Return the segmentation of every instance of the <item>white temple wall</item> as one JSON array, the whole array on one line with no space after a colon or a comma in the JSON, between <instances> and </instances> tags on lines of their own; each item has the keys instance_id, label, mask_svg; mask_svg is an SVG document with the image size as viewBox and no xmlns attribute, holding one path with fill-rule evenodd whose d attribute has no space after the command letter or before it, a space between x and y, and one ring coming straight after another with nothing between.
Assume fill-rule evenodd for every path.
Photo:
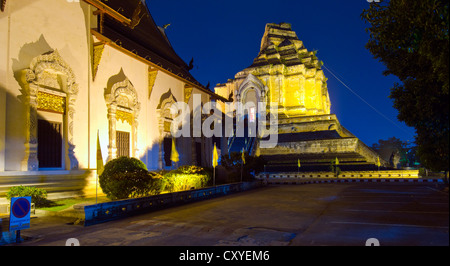
<instances>
[{"instance_id":1,"label":"white temple wall","mask_svg":"<svg viewBox=\"0 0 450 266\"><path fill-rule=\"evenodd\" d=\"M5 127L6 107L6 93L0 88L0 172L5 170L5 166Z\"/></svg>"},{"instance_id":2,"label":"white temple wall","mask_svg":"<svg viewBox=\"0 0 450 266\"><path fill-rule=\"evenodd\" d=\"M5 170L19 171L21 162L24 157L25 129L25 114L23 102L23 87L20 83L22 78L20 71L30 67L30 63L32 59L44 53L57 50L63 59L69 66L74 73L76 82L80 86L75 108L74 124L77 124L74 141L76 155L86 153L87 147L83 140L87 135L87 128L80 122L87 121L87 113L82 108L84 100L87 96L85 89L88 77L88 42L84 14L81 6L85 3L70 3L66 1L42 0L22 0L20 1L8 1L6 11L0 13L1 46L6 48L0 54L0 74L1 80L0 87L5 91L7 104L3 111L6 122L4 155L5 153ZM80 158L79 163L80 167L86 167L87 161Z\"/></svg>"},{"instance_id":3,"label":"white temple wall","mask_svg":"<svg viewBox=\"0 0 450 266\"><path fill-rule=\"evenodd\" d=\"M73 72L78 89L74 106L73 125L73 135L74 153L79 169L96 169L97 141L97 132L99 132L103 161L107 162L109 142L109 130L108 109L105 96L112 85L127 78L135 89L140 107L136 121L137 125L136 157L142 160L148 168L154 170L159 168L159 147L164 136L160 129L160 119L157 107L161 100L161 96L169 91L177 101L183 101L185 84L182 80L159 70L150 94L148 65L110 46L105 45L94 81L92 75L93 42L97 40L90 34L90 28L95 26L95 16L91 15L94 8L82 1L74 2L47 0L12 0L7 2L6 10L0 13L0 92L0 171L24 171L22 162L25 156L26 132L28 128L26 124L27 113L24 96L26 82L23 70L30 68L31 61L42 54L57 51L62 59ZM185 140L179 142L180 165L192 163L192 144ZM132 131L130 125L122 121L116 121L116 130ZM211 96L195 88L192 93L202 93L202 102L208 102ZM208 141L203 140L204 151L209 152L211 148ZM46 117L51 114L39 111L38 117ZM70 166L66 164L61 170L69 170ZM55 115L52 120L64 120ZM192 109L192 96L189 103ZM63 130L69 131L69 127Z\"/></svg>"},{"instance_id":4,"label":"white temple wall","mask_svg":"<svg viewBox=\"0 0 450 266\"><path fill-rule=\"evenodd\" d=\"M96 165L97 137L97 131L99 130L101 148L103 160L106 162L108 157L109 135L109 124L107 103L105 99L105 95L110 92L113 85L126 79L130 81L137 93L137 100L140 104L140 108L137 121L138 122L137 145L138 153L135 157L142 158L143 147L145 144L145 131L147 123L147 108L148 88L147 65L107 45L105 45L95 79L91 84L90 93L90 123L91 127L90 134L90 151L90 163L91 167ZM116 120L116 130L123 130L131 133L131 129L122 123L123 121Z\"/></svg>"}]
</instances>

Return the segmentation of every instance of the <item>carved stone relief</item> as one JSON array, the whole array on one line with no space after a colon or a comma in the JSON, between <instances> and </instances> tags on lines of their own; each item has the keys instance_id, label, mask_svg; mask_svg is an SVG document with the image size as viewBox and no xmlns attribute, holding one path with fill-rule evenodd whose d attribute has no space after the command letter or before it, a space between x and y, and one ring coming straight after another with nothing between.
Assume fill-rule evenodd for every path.
<instances>
[{"instance_id":1,"label":"carved stone relief","mask_svg":"<svg viewBox=\"0 0 450 266\"><path fill-rule=\"evenodd\" d=\"M127 77L123 81L115 83L112 87L110 93L105 94L105 99L108 110L109 132L108 161L117 157L116 130L116 124L117 120L125 121L131 125L131 138L132 156L134 157L138 156L139 151L137 148L138 117L140 109L140 104L138 101L137 93L134 87Z\"/></svg>"},{"instance_id":2,"label":"carved stone relief","mask_svg":"<svg viewBox=\"0 0 450 266\"><path fill-rule=\"evenodd\" d=\"M22 162L21 170L26 171L38 171L39 165L37 154L37 108L59 112L68 114L64 118L64 122L67 126L67 131L64 137L66 141L64 150L66 151L68 162L66 162L66 168L71 169L78 169L78 162L74 153L75 145L73 145L73 119L75 111L74 107L78 92L78 84L75 83L75 77L71 69L66 62L62 59L57 50L55 50L36 57L30 62L30 67L23 72L26 82L23 93L24 102L26 107L26 127L25 156ZM48 93L48 88L61 91L64 93ZM61 95L67 95L63 98Z\"/></svg>"},{"instance_id":3,"label":"carved stone relief","mask_svg":"<svg viewBox=\"0 0 450 266\"><path fill-rule=\"evenodd\" d=\"M187 86L185 86L184 91L184 99L185 103L189 103L189 101L191 97L193 89L193 87Z\"/></svg>"},{"instance_id":4,"label":"carved stone relief","mask_svg":"<svg viewBox=\"0 0 450 266\"><path fill-rule=\"evenodd\" d=\"M170 88L168 91L161 96L160 101L157 107L158 118L159 122L159 130L160 134L159 143L159 156L158 161L159 169L162 169L164 164L163 163L164 154L163 147L163 142L165 137L171 137L170 126L172 122L173 118L170 112L170 108L173 104L177 102L176 98L175 98L172 93Z\"/></svg>"},{"instance_id":5,"label":"carved stone relief","mask_svg":"<svg viewBox=\"0 0 450 266\"><path fill-rule=\"evenodd\" d=\"M59 113L65 113L65 109L66 99L65 97L56 95L41 91L40 90L37 94L37 108L39 109L56 112Z\"/></svg>"},{"instance_id":6,"label":"carved stone relief","mask_svg":"<svg viewBox=\"0 0 450 266\"><path fill-rule=\"evenodd\" d=\"M104 43L95 43L93 46L93 51L92 70L92 75L94 81L95 79L101 59L105 45Z\"/></svg>"},{"instance_id":7,"label":"carved stone relief","mask_svg":"<svg viewBox=\"0 0 450 266\"><path fill-rule=\"evenodd\" d=\"M148 75L148 99L150 99L152 92L156 79L158 72L158 70L154 69L150 67L149 66Z\"/></svg>"}]
</instances>

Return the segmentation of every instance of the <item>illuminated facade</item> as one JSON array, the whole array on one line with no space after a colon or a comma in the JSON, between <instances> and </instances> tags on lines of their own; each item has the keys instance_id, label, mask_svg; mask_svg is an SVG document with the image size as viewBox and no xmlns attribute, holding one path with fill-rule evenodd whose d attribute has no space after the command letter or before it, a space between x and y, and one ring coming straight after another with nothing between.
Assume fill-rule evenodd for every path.
<instances>
[{"instance_id":1,"label":"illuminated facade","mask_svg":"<svg viewBox=\"0 0 450 266\"><path fill-rule=\"evenodd\" d=\"M251 66L236 74L235 79L224 84L219 84L215 89L217 94L228 97L232 92L235 100L245 102L254 98L258 100L270 102L277 102L279 108L278 112L279 116L291 117L313 115L330 114L330 102L325 77L321 68L321 63L313 52L308 51L292 29L290 24L283 23L279 24L267 24L265 32L261 42L260 52Z\"/></svg>"},{"instance_id":2,"label":"illuminated facade","mask_svg":"<svg viewBox=\"0 0 450 266\"><path fill-rule=\"evenodd\" d=\"M230 97L235 103L262 102L267 103L267 110L256 110L260 115L270 113L269 107L274 104L278 105L278 142L276 148L262 148L255 144L254 149L248 152L265 157L269 163L267 170L286 171L287 167L297 172L297 161L301 159L304 171L312 171L327 170L331 160L338 158L343 169L371 169L376 162L378 155L342 126L335 115L330 113L331 105L327 85L327 80L321 68L322 64L314 52L308 51L292 29L290 24L286 23L275 24L271 23L266 25L259 53L252 65L236 74L234 78L223 84L218 84L215 88L216 93L225 97ZM225 113L227 108L222 103L221 108ZM382 164L387 165L383 160Z\"/></svg>"},{"instance_id":3,"label":"illuminated facade","mask_svg":"<svg viewBox=\"0 0 450 266\"><path fill-rule=\"evenodd\" d=\"M184 101L192 106L192 94L200 94L202 103L222 98L202 86L189 72L189 67L175 52L162 28L156 25L143 1L137 0L85 0L81 1L29 0L3 0L1 5L0 20L0 180L3 195L8 185L34 183L48 184L52 178L64 182L65 177L84 176L76 187L86 187L95 182L95 176L98 132L104 162L123 155L138 158L146 164L149 170L171 169L170 152L171 145L170 123L174 118L169 109L173 102ZM200 138L177 138L176 146L180 156L179 165L211 165L212 139Z\"/></svg>"}]
</instances>

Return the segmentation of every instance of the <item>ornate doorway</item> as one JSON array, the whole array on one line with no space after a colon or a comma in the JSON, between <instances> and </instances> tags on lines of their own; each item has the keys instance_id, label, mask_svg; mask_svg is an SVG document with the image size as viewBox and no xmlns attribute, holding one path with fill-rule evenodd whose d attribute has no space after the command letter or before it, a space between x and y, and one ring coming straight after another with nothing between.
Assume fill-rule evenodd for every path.
<instances>
[{"instance_id":1,"label":"ornate doorway","mask_svg":"<svg viewBox=\"0 0 450 266\"><path fill-rule=\"evenodd\" d=\"M138 120L138 116L140 109L140 104L138 101L137 91L127 77L126 79L113 85L110 92L105 95L105 99L108 111L109 134L108 157L108 161L122 155L135 157L138 156L137 140ZM128 124L130 131L118 131L116 127L119 121ZM132 145L128 149L128 153L124 150L127 148L123 145ZM121 140L127 137L128 137L128 144ZM118 140L120 140L120 144L118 144ZM120 153L118 150L120 147Z\"/></svg>"},{"instance_id":2,"label":"ornate doorway","mask_svg":"<svg viewBox=\"0 0 450 266\"><path fill-rule=\"evenodd\" d=\"M25 117L26 121L25 142L25 156L20 167L22 171L36 171L43 167L53 167L70 170L78 168L78 162L74 154L75 145L73 143L73 124L75 112L75 103L78 92L78 84L75 83L75 77L71 69L64 61L59 54L57 50L35 57L31 62L29 68L24 70L24 77L25 83L22 97L25 105ZM48 158L50 150L58 150L57 144L61 151L61 162L57 161L50 162ZM53 139L47 139L43 138L42 134L51 134ZM60 124L59 126L52 129L47 123ZM58 117L54 120L49 120L48 117L53 117L56 113ZM38 130L42 131L40 139L38 136ZM40 158L44 161L42 163L38 162ZM47 122L39 122L38 120L49 121ZM58 133L61 137L60 141L58 138ZM40 156L37 155L40 148Z\"/></svg>"},{"instance_id":3,"label":"ornate doorway","mask_svg":"<svg viewBox=\"0 0 450 266\"><path fill-rule=\"evenodd\" d=\"M170 129L174 116L170 113L170 108L173 104L177 102L170 89L167 92L161 95L160 101L157 107L157 111L159 116L159 131L160 135L159 142L159 152L158 165L159 169L172 166L172 162L170 160L171 145L172 137Z\"/></svg>"}]
</instances>

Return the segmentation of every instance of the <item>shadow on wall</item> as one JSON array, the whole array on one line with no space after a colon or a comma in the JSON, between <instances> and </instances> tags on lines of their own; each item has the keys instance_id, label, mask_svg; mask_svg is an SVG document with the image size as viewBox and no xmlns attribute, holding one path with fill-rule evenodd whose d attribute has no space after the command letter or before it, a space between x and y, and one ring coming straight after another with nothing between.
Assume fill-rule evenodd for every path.
<instances>
[{"instance_id":1,"label":"shadow on wall","mask_svg":"<svg viewBox=\"0 0 450 266\"><path fill-rule=\"evenodd\" d=\"M67 117L73 117L67 113L67 98L46 93L48 97L39 98L38 91L31 91L27 79L34 80L34 75L41 76L38 82L45 81L45 85L39 85L33 88L40 91L44 88L49 91L62 92L67 89L62 75L69 73L58 73L66 63L55 60L57 69L53 69L50 65L46 68L46 61L35 70L39 72L26 72L35 59L44 54L49 54L54 52L42 34L36 42L24 44L21 48L17 59L12 59L12 69L13 75L19 86L18 93L12 93L17 87L14 83L5 95L7 104L3 109L5 117L5 170L16 171L29 169L36 170L42 168L55 170L76 169L78 165L78 160L73 153L74 146L68 139L68 135L71 128ZM59 97L59 114L55 114L45 108L36 110L27 108L30 102L30 95L34 95L38 104L41 99L53 110L55 103L50 98ZM51 84L51 87L47 87L47 83ZM39 159L39 166L35 161ZM1 89L6 92L5 88Z\"/></svg>"},{"instance_id":2,"label":"shadow on wall","mask_svg":"<svg viewBox=\"0 0 450 266\"><path fill-rule=\"evenodd\" d=\"M127 78L127 77L121 67L119 73L110 77L107 82L107 86L105 90L104 95L105 96L111 93L112 88L114 84L125 81Z\"/></svg>"},{"instance_id":3,"label":"shadow on wall","mask_svg":"<svg viewBox=\"0 0 450 266\"><path fill-rule=\"evenodd\" d=\"M24 106L20 100L15 96L10 94L5 88L0 87L0 94L4 99L5 105L0 107L1 116L4 124L0 126L1 131L0 132L0 154L4 156L0 158L4 164L4 170L16 171L20 171L20 164L25 155L25 145L24 147L25 139L24 135L26 124Z\"/></svg>"},{"instance_id":4,"label":"shadow on wall","mask_svg":"<svg viewBox=\"0 0 450 266\"><path fill-rule=\"evenodd\" d=\"M17 59L12 59L12 71L15 79L21 88L18 96L11 95L10 93L6 93L6 106L5 111L6 115L5 144L5 170L19 171L21 167L20 164L25 156L25 149L24 144L26 141L24 133L26 130L27 125L25 105L27 93L25 87L27 83L25 79L24 70L29 68L31 62L35 57L53 50L42 35L36 42L24 44L20 50Z\"/></svg>"},{"instance_id":5,"label":"shadow on wall","mask_svg":"<svg viewBox=\"0 0 450 266\"><path fill-rule=\"evenodd\" d=\"M161 144L157 141L153 141L152 146L147 148L144 155L139 159L146 164L149 171L170 170L175 169L180 166L190 164L185 159L188 158L180 148L179 142L177 140L176 148L179 154L179 161L176 165L170 159L171 150L172 146L171 138L164 138ZM161 150L161 160L160 157L160 148Z\"/></svg>"},{"instance_id":6,"label":"shadow on wall","mask_svg":"<svg viewBox=\"0 0 450 266\"><path fill-rule=\"evenodd\" d=\"M150 147L147 147L145 153L139 159L147 165L148 170L152 171L165 170L171 170L176 169L184 165L195 165L204 167L208 167L202 162L203 155L202 157L201 151L197 152L197 148L198 149L202 147L200 145L196 145L194 153L193 151L194 147L193 146L191 137L182 137L176 138L175 146L179 155L179 162L175 164L170 160L171 151L172 147L172 138L166 137L161 143L161 158L162 162L160 162L160 144L158 141L154 141ZM162 163L162 168L161 170L160 163ZM197 141L196 144L200 144Z\"/></svg>"},{"instance_id":7,"label":"shadow on wall","mask_svg":"<svg viewBox=\"0 0 450 266\"><path fill-rule=\"evenodd\" d=\"M152 147L147 147L145 152L139 159L146 164L148 170L151 171L155 171L160 170L159 167L158 163L159 155L159 143L155 141L154 141L151 146Z\"/></svg>"}]
</instances>

